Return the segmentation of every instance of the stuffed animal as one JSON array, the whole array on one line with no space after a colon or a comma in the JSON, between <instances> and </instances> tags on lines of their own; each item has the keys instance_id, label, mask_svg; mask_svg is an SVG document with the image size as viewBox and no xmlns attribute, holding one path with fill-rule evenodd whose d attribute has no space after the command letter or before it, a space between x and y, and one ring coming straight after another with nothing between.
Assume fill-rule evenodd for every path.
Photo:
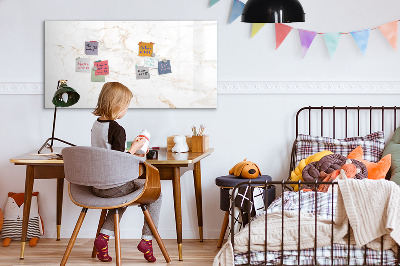
<instances>
[{"instance_id":1,"label":"stuffed animal","mask_svg":"<svg viewBox=\"0 0 400 266\"><path fill-rule=\"evenodd\" d=\"M185 136L181 136L177 135L178 136L175 136L173 140L175 144L176 145L172 148L172 152L179 152L177 153L184 152L188 152L189 150L189 148L186 141L186 137Z\"/></svg>"},{"instance_id":2,"label":"stuffed animal","mask_svg":"<svg viewBox=\"0 0 400 266\"><path fill-rule=\"evenodd\" d=\"M0 210L0 231L1 231L3 224L3 213L1 209Z\"/></svg>"},{"instance_id":3,"label":"stuffed animal","mask_svg":"<svg viewBox=\"0 0 400 266\"><path fill-rule=\"evenodd\" d=\"M3 240L3 246L5 247L9 246L11 240L19 240L20 242L21 236L23 215L23 211L24 193L16 193L10 192L4 209L4 220L3 227L1 231L1 235ZM39 215L38 208L38 192L33 192L32 196L30 213L28 225L27 239L30 239L29 245L34 247L42 234L43 236L43 224Z\"/></svg>"},{"instance_id":4,"label":"stuffed animal","mask_svg":"<svg viewBox=\"0 0 400 266\"><path fill-rule=\"evenodd\" d=\"M241 177L250 179L257 178L261 173L258 166L254 163L250 161L247 161L247 157L244 161L237 163L229 172L230 175L234 175L238 177L241 176Z\"/></svg>"}]
</instances>

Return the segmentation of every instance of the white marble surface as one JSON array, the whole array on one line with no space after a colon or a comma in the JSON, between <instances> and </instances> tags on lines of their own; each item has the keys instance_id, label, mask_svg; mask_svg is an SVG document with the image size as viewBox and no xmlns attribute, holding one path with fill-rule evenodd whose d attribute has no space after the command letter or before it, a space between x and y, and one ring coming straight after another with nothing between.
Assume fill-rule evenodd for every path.
<instances>
[{"instance_id":1,"label":"white marble surface","mask_svg":"<svg viewBox=\"0 0 400 266\"><path fill-rule=\"evenodd\" d=\"M54 108L51 102L59 79L68 79L68 85L76 89L81 96L79 102L72 108L95 108L98 95L104 83L100 82L91 82L90 73L75 72L76 57L90 58L91 66L95 60L108 60L110 71L105 80L110 81L117 81L126 85L133 93L134 97L131 103L130 108L217 108L217 21L45 21L45 108ZM139 42L154 42L154 52L160 60L164 58L171 60L172 74L158 75L158 69L150 69L151 79L136 79L135 65L144 65L144 57L138 56ZM85 41L99 41L99 55L85 55L84 48Z\"/></svg>"}]
</instances>

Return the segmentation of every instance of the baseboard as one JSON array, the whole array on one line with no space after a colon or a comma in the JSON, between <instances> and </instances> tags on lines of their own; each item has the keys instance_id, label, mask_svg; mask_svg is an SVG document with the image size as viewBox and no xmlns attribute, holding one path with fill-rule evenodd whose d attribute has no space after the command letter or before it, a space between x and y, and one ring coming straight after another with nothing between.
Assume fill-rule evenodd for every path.
<instances>
[{"instance_id":1,"label":"baseboard","mask_svg":"<svg viewBox=\"0 0 400 266\"><path fill-rule=\"evenodd\" d=\"M400 94L400 81L261 81L257 82L251 81L220 81L218 84L218 94L222 95L225 94ZM5 95L10 94L24 94L31 95L44 94L44 87L43 83L0 83L0 93Z\"/></svg>"}]
</instances>

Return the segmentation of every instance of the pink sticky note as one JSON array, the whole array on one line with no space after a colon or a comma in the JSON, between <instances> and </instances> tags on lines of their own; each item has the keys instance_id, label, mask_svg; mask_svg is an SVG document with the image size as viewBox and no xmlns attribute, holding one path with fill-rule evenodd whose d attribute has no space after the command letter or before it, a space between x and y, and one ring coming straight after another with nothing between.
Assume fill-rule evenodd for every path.
<instances>
[{"instance_id":1,"label":"pink sticky note","mask_svg":"<svg viewBox=\"0 0 400 266\"><path fill-rule=\"evenodd\" d=\"M101 75L108 75L109 73L108 59L103 61L98 61L94 62L94 66L96 67L95 74L96 76Z\"/></svg>"}]
</instances>

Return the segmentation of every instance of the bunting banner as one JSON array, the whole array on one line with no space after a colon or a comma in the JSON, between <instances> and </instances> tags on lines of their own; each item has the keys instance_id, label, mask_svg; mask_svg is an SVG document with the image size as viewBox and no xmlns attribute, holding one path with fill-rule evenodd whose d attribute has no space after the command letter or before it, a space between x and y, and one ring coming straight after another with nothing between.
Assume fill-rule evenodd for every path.
<instances>
[{"instance_id":1,"label":"bunting banner","mask_svg":"<svg viewBox=\"0 0 400 266\"><path fill-rule=\"evenodd\" d=\"M302 58L304 58L315 37L317 33L317 32L310 31L304 30L299 29L298 32L299 30L300 41L302 49Z\"/></svg>"},{"instance_id":2,"label":"bunting banner","mask_svg":"<svg viewBox=\"0 0 400 266\"><path fill-rule=\"evenodd\" d=\"M276 41L276 49L278 49L278 48L290 32L292 29L293 28L284 24L279 23L275 23Z\"/></svg>"},{"instance_id":3,"label":"bunting banner","mask_svg":"<svg viewBox=\"0 0 400 266\"><path fill-rule=\"evenodd\" d=\"M370 32L370 29L366 29L364 30L351 32L351 33L359 48L363 55L365 55L365 54L368 44Z\"/></svg>"},{"instance_id":4,"label":"bunting banner","mask_svg":"<svg viewBox=\"0 0 400 266\"><path fill-rule=\"evenodd\" d=\"M337 48L341 34L342 33L325 33L327 34L323 34L324 40L328 50L330 57L333 58L333 56Z\"/></svg>"},{"instance_id":5,"label":"bunting banner","mask_svg":"<svg viewBox=\"0 0 400 266\"><path fill-rule=\"evenodd\" d=\"M397 39L398 25L398 21L392 21L394 22L387 23L378 27L380 31L381 31L392 47L395 51L397 48Z\"/></svg>"},{"instance_id":6,"label":"bunting banner","mask_svg":"<svg viewBox=\"0 0 400 266\"><path fill-rule=\"evenodd\" d=\"M242 2L238 0L233 0L233 3L230 17L229 22L230 23L231 23L235 20L240 16L241 16L243 9L245 4Z\"/></svg>"},{"instance_id":7,"label":"bunting banner","mask_svg":"<svg viewBox=\"0 0 400 266\"><path fill-rule=\"evenodd\" d=\"M221 0L210 0L209 7L211 7L215 4Z\"/></svg>"},{"instance_id":8,"label":"bunting banner","mask_svg":"<svg viewBox=\"0 0 400 266\"><path fill-rule=\"evenodd\" d=\"M291 31L295 30L299 31L300 40L302 49L302 58L304 58L306 54L317 34L322 36L326 45L329 56L333 58L338 46L341 36L351 34L362 54L365 55L368 45L370 33L373 30L380 30L393 49L397 50L398 20L397 20L375 27L362 30L358 30L347 32L336 32L330 33L318 32L296 28L280 23L275 23L276 45L276 49L278 49ZM232 0L232 7L228 22L231 24L241 15L245 6L245 0ZM266 23L252 23L251 39L255 36ZM211 7L221 0L209 0L209 7Z\"/></svg>"},{"instance_id":9,"label":"bunting banner","mask_svg":"<svg viewBox=\"0 0 400 266\"><path fill-rule=\"evenodd\" d=\"M252 23L252 31L251 38L253 38L266 23Z\"/></svg>"}]
</instances>

